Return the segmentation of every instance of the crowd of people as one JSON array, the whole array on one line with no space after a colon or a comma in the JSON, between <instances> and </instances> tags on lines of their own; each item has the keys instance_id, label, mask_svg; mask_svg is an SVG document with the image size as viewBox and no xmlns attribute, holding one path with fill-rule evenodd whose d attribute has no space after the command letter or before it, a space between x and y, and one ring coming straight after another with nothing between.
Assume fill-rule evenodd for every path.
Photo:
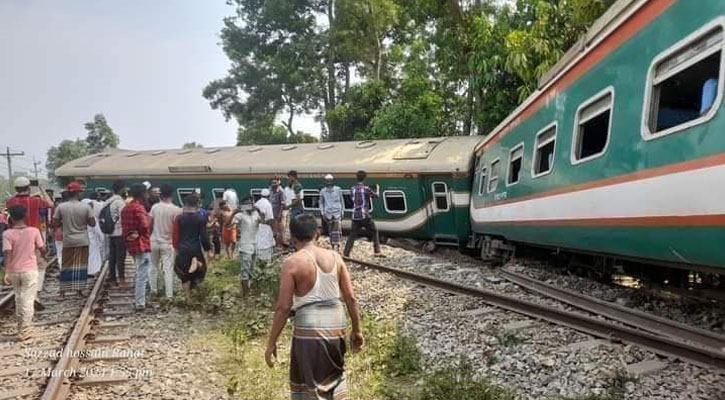
<instances>
[{"instance_id":1,"label":"crowd of people","mask_svg":"<svg viewBox=\"0 0 725 400\"><path fill-rule=\"evenodd\" d=\"M138 312L147 308L147 292L158 297L163 289L166 300L174 297L174 274L180 281L188 300L189 292L204 279L210 261L219 255L240 260L241 293L248 296L253 280L276 253L293 252L282 265L278 298L265 356L270 368L274 364L279 336L288 318L294 316L290 377L291 398L308 398L310 394L339 397L347 393L344 370L346 309L352 321L351 345L354 351L363 347L359 313L349 274L340 252L345 200L332 175L325 176L325 186L320 190L319 205L323 226L329 237L331 251L318 246L320 231L316 217L303 212L303 189L295 171L290 171L286 188L279 178L272 179L269 188L263 189L256 200L249 196L239 200L235 191L229 188L214 199L208 209L202 208L203 194L198 192L185 195L181 208L173 203L174 189L168 185L154 187L148 182L127 185L121 179L113 183L112 192L98 191L84 196L85 188L78 182L71 182L53 202L53 192L44 190L26 178L17 178L14 183L16 194L6 202L8 216L0 212L0 226L5 270L4 283L13 287L18 321L18 338L22 341L32 337L31 325L38 291L42 289L47 264L45 255L55 253L60 267L59 295L87 295L88 278L97 275L105 261L109 264L109 282L112 287L128 288L125 265L127 254L133 257L136 267L134 283L135 308ZM365 230L372 236L376 255L381 256L377 230L370 214L372 201L380 191L365 184L366 173L359 170L356 185L351 188L352 210L351 232L343 253L348 256L358 235Z\"/></svg>"}]
</instances>

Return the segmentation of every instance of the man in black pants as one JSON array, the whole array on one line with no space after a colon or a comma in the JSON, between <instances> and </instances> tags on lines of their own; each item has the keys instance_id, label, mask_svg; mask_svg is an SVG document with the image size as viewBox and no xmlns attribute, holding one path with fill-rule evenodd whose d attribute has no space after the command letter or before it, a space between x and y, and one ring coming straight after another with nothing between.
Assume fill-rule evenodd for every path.
<instances>
[{"instance_id":1,"label":"man in black pants","mask_svg":"<svg viewBox=\"0 0 725 400\"><path fill-rule=\"evenodd\" d=\"M111 285L115 287L126 287L125 276L125 266L126 250L124 240L122 236L121 213L126 204L125 199L127 189L124 180L116 180L113 184L113 196L106 202L104 206L110 204L111 216L115 224L113 233L109 234L109 264Z\"/></svg>"},{"instance_id":2,"label":"man in black pants","mask_svg":"<svg viewBox=\"0 0 725 400\"><path fill-rule=\"evenodd\" d=\"M378 232L374 222L370 215L372 200L379 196L379 188L377 184L374 191L368 186L364 182L366 178L366 172L361 170L357 172L357 178L358 182L351 190L351 195L353 202L352 224L350 233L347 240L344 251L344 256L349 257L351 251L355 240L363 229L372 237L374 245L374 257L386 257L381 251Z\"/></svg>"}]
</instances>

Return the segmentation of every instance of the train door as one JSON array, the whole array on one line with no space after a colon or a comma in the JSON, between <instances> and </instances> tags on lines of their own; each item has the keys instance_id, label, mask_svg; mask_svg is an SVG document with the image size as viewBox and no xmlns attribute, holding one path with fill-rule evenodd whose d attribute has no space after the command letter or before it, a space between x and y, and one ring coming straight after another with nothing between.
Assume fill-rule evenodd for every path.
<instances>
[{"instance_id":1,"label":"train door","mask_svg":"<svg viewBox=\"0 0 725 400\"><path fill-rule=\"evenodd\" d=\"M455 228L455 213L452 212L452 198L449 186L449 182L441 177L427 177L423 186L429 195L425 197L428 201L428 217L429 231L435 243L439 245L457 245L458 241Z\"/></svg>"}]
</instances>

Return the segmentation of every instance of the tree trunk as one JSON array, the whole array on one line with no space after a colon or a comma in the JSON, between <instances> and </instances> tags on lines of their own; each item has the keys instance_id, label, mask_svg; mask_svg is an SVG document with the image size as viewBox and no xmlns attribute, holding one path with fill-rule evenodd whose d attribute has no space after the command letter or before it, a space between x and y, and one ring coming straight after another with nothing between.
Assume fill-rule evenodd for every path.
<instances>
[{"instance_id":1,"label":"tree trunk","mask_svg":"<svg viewBox=\"0 0 725 400\"><path fill-rule=\"evenodd\" d=\"M463 135L471 135L472 121L473 117L474 99L474 90L471 78L469 76L468 83L466 105L466 111L463 131Z\"/></svg>"},{"instance_id":2,"label":"tree trunk","mask_svg":"<svg viewBox=\"0 0 725 400\"><path fill-rule=\"evenodd\" d=\"M327 58L326 62L327 76L327 91L324 103L325 111L329 111L335 108L337 104L336 101L336 79L335 58L336 56L334 39L335 11L335 0L328 0L327 7L327 12L329 24ZM328 124L328 137L333 139L336 138L337 134L335 127Z\"/></svg>"},{"instance_id":3,"label":"tree trunk","mask_svg":"<svg viewBox=\"0 0 725 400\"><path fill-rule=\"evenodd\" d=\"M374 21L374 13L372 5L372 2L368 0L367 4L370 17L370 20L373 21L372 26L372 35L375 41L375 48L374 73L375 81L380 80L381 73L382 55L383 50L380 35Z\"/></svg>"}]
</instances>

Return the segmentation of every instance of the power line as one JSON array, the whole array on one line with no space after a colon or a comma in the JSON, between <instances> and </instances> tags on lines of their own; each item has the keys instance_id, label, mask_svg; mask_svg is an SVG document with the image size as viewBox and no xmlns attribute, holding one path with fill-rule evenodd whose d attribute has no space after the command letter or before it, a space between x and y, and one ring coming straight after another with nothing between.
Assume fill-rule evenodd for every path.
<instances>
[{"instance_id":1,"label":"power line","mask_svg":"<svg viewBox=\"0 0 725 400\"><path fill-rule=\"evenodd\" d=\"M24 152L20 152L12 153L11 152L9 147L6 147L6 153L2 156L6 157L8 169L8 172L9 180L12 180L13 173L12 172L12 157L18 157L23 156L26 154Z\"/></svg>"}]
</instances>

